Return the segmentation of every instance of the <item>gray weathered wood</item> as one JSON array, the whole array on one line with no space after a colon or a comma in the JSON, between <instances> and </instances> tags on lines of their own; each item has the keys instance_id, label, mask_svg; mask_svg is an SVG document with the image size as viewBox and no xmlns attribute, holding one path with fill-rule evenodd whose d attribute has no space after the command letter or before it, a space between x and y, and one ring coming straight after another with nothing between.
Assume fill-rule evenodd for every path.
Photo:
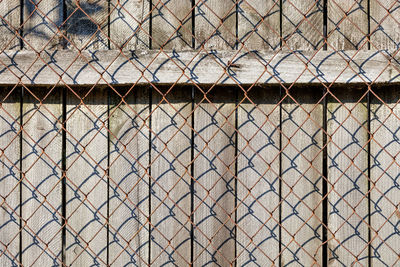
<instances>
[{"instance_id":1,"label":"gray weathered wood","mask_svg":"<svg viewBox=\"0 0 400 267\"><path fill-rule=\"evenodd\" d=\"M56 49L62 42L63 38L60 34L59 28L63 21L63 1L57 0L45 0L37 1L25 0L23 5L24 9L23 42L24 40L23 46L27 49L40 51L44 49Z\"/></svg>"},{"instance_id":2,"label":"gray weathered wood","mask_svg":"<svg viewBox=\"0 0 400 267\"><path fill-rule=\"evenodd\" d=\"M282 0L282 36L284 40L281 47L285 50L311 50L320 49L323 44L324 39L323 32L323 0Z\"/></svg>"},{"instance_id":3,"label":"gray weathered wood","mask_svg":"<svg viewBox=\"0 0 400 267\"><path fill-rule=\"evenodd\" d=\"M109 35L108 28L108 1L100 0L82 0L78 1L74 0L65 0L67 12L66 32L69 40L67 46L72 49L87 50L94 51L100 49L108 49L108 40L107 36Z\"/></svg>"},{"instance_id":4,"label":"gray weathered wood","mask_svg":"<svg viewBox=\"0 0 400 267\"><path fill-rule=\"evenodd\" d=\"M371 191L370 195L371 203L371 214L372 266L377 266L381 265L390 266L395 266L399 264L400 238L397 230L400 216L399 208L400 198L398 180L398 176L400 169L397 159L400 149L400 145L398 136L400 108L398 102L399 98L397 86L389 88L380 88L374 90L379 98L373 97L371 103L371 133L373 137L371 144Z\"/></svg>"},{"instance_id":5,"label":"gray weathered wood","mask_svg":"<svg viewBox=\"0 0 400 267\"><path fill-rule=\"evenodd\" d=\"M200 1L196 2L195 15L195 47L199 48L203 46L207 49L221 49L230 50L235 48L237 42L236 37L236 0L207 0L205 1Z\"/></svg>"},{"instance_id":6,"label":"gray weathered wood","mask_svg":"<svg viewBox=\"0 0 400 267\"><path fill-rule=\"evenodd\" d=\"M368 137L367 126L368 112L366 102L366 98L361 96L366 91L359 88L347 90L331 90L338 101L332 96L328 98L327 111L328 154L328 254L330 266L352 266L357 265L366 266L368 262L368 201L367 197L368 185L368 179L367 175L368 161L367 145Z\"/></svg>"},{"instance_id":7,"label":"gray weathered wood","mask_svg":"<svg viewBox=\"0 0 400 267\"><path fill-rule=\"evenodd\" d=\"M34 84L51 85L59 82L61 75L62 83L86 85L91 84L131 84L136 82L140 84L157 83L169 83L228 84L234 85L239 84L268 83L272 84L287 83L332 83L399 82L400 80L399 69L400 55L388 52L356 51L334 52L320 51L314 55L312 52L299 52L295 53L285 52L277 54L273 52L241 53L235 56L236 52L174 52L162 53L156 56L157 52L151 51L120 54L120 51L102 51L94 52L84 51L80 56L74 51L58 51L53 52L47 51L40 54L42 60L38 60L36 54L28 51L16 52L7 51L0 54L0 85L12 85L19 82L19 76L24 84ZM388 59L393 56L392 63L388 65ZM228 68L230 60L234 65ZM264 64L268 64L266 72ZM304 66L308 62L307 70ZM230 70L225 73L225 68Z\"/></svg>"},{"instance_id":8,"label":"gray weathered wood","mask_svg":"<svg viewBox=\"0 0 400 267\"><path fill-rule=\"evenodd\" d=\"M190 220L191 212L191 175L190 171L191 153L191 91L174 86L168 93L170 86L152 91L152 125L151 176L151 222L152 226L151 235L151 255L150 264L156 266L171 263L181 266L189 265L191 256L190 242L191 226ZM161 94L167 94L164 99Z\"/></svg>"},{"instance_id":9,"label":"gray weathered wood","mask_svg":"<svg viewBox=\"0 0 400 267\"><path fill-rule=\"evenodd\" d=\"M351 50L368 49L367 41L368 31L368 14L367 1L361 0L328 0L328 50Z\"/></svg>"},{"instance_id":10,"label":"gray weathered wood","mask_svg":"<svg viewBox=\"0 0 400 267\"><path fill-rule=\"evenodd\" d=\"M20 23L20 12L21 14L20 5L20 1L0 1L0 17L1 15L0 24L0 47L1 51L6 50L18 50L20 47L20 41L19 37L17 33L19 29Z\"/></svg>"},{"instance_id":11,"label":"gray weathered wood","mask_svg":"<svg viewBox=\"0 0 400 267\"><path fill-rule=\"evenodd\" d=\"M61 121L62 117L62 96L60 88L55 88L50 92L51 88L36 88L38 89L25 90L23 108L22 170L24 174L22 188L22 211L23 222L22 239L22 265L27 266L52 266L61 264L61 230L62 226L61 211L62 194L60 181L61 177L62 143Z\"/></svg>"},{"instance_id":12,"label":"gray weathered wood","mask_svg":"<svg viewBox=\"0 0 400 267\"><path fill-rule=\"evenodd\" d=\"M294 88L284 94L285 99L282 105L282 181L281 190L282 205L281 209L282 227L281 231L282 241L282 266L288 266L297 262L303 266L322 265L322 229L321 225L322 219L322 180L323 134L322 130L323 118L322 92L320 88L309 88Z\"/></svg>"},{"instance_id":13,"label":"gray weathered wood","mask_svg":"<svg viewBox=\"0 0 400 267\"><path fill-rule=\"evenodd\" d=\"M167 1L163 0L161 1L153 1L152 14L153 19L152 36L152 44L153 48L177 49L176 50L188 49L192 47L192 0L171 0Z\"/></svg>"},{"instance_id":14,"label":"gray weathered wood","mask_svg":"<svg viewBox=\"0 0 400 267\"><path fill-rule=\"evenodd\" d=\"M0 94L1 103L0 116L0 147L1 151L0 160L0 194L1 198L0 219L1 230L0 233L0 266L18 266L19 262L19 230L20 226L19 221L20 190L19 186L20 172L19 168L20 152L20 137L19 133L20 127L19 123L20 113L20 93L18 88L8 88Z\"/></svg>"},{"instance_id":15,"label":"gray weathered wood","mask_svg":"<svg viewBox=\"0 0 400 267\"><path fill-rule=\"evenodd\" d=\"M194 266L214 265L223 266L229 266L233 264L235 259L235 241L234 237L235 221L235 114L235 92L233 88L220 88L212 89L206 96L196 89L195 115L195 128L194 177L196 181L194 188L194 256ZM202 90L208 91L207 87Z\"/></svg>"},{"instance_id":16,"label":"gray weathered wood","mask_svg":"<svg viewBox=\"0 0 400 267\"><path fill-rule=\"evenodd\" d=\"M111 49L119 49L128 50L145 49L149 49L150 31L149 24L150 20L149 9L150 0L111 0L110 27L110 45Z\"/></svg>"},{"instance_id":17,"label":"gray weathered wood","mask_svg":"<svg viewBox=\"0 0 400 267\"><path fill-rule=\"evenodd\" d=\"M68 222L66 233L66 265L87 266L98 264L105 265L107 260L107 227L106 223L107 215L107 188L108 188L106 171L107 167L107 145L108 141L106 128L107 110L107 91L103 88L97 87L92 90L88 88L74 88L74 93L68 89L67 100L67 110L66 127L67 131L66 140L66 218Z\"/></svg>"},{"instance_id":18,"label":"gray weathered wood","mask_svg":"<svg viewBox=\"0 0 400 267\"><path fill-rule=\"evenodd\" d=\"M270 1L246 0L248 1L240 1L238 8L238 29L239 49L244 45L243 51L252 50L274 50L279 48L280 44L280 10L279 1L276 0Z\"/></svg>"},{"instance_id":19,"label":"gray weathered wood","mask_svg":"<svg viewBox=\"0 0 400 267\"><path fill-rule=\"evenodd\" d=\"M370 14L371 34L371 49L398 49L400 42L400 26L399 28L400 3L399 1L385 0L370 0L370 8L371 16ZM388 10L390 13L389 15Z\"/></svg>"},{"instance_id":20,"label":"gray weathered wood","mask_svg":"<svg viewBox=\"0 0 400 267\"><path fill-rule=\"evenodd\" d=\"M148 87L137 87L130 91L118 89L119 96L116 92L111 92L110 129L110 166L109 171L110 181L109 214L110 218L109 247L109 264L117 266L126 266L130 264L137 266L147 266L148 261L149 243L149 177L147 171L149 160L149 98Z\"/></svg>"},{"instance_id":21,"label":"gray weathered wood","mask_svg":"<svg viewBox=\"0 0 400 267\"><path fill-rule=\"evenodd\" d=\"M238 166L237 201L237 241L236 245L238 266L252 265L265 266L279 265L279 172L280 164L279 159L280 143L279 120L280 116L279 95L279 87L270 88L252 87L247 95L239 94L239 101L243 101L238 108L238 157L237 162Z\"/></svg>"}]
</instances>

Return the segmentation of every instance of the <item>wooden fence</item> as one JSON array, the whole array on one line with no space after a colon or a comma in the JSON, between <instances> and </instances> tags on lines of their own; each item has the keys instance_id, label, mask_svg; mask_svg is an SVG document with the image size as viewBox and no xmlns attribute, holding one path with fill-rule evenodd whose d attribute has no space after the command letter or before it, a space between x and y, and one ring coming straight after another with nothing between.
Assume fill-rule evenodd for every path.
<instances>
[{"instance_id":1,"label":"wooden fence","mask_svg":"<svg viewBox=\"0 0 400 267\"><path fill-rule=\"evenodd\" d=\"M399 266L400 237L399 134L400 105L398 93L400 66L398 51L400 42L399 1L391 0L34 0L0 1L0 266L360 266Z\"/></svg>"}]
</instances>

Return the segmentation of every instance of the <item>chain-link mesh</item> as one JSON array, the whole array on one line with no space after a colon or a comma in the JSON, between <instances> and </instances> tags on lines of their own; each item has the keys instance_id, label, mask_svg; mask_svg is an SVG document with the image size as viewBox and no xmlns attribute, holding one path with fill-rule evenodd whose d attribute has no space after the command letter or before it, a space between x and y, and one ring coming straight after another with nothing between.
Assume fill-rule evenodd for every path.
<instances>
[{"instance_id":1,"label":"chain-link mesh","mask_svg":"<svg viewBox=\"0 0 400 267\"><path fill-rule=\"evenodd\" d=\"M400 41L399 0L133 0L0 0L0 79L1 87L0 132L0 266L7 266L314 266L398 266L400 249L399 132L400 107L397 89L400 70L398 52Z\"/></svg>"}]
</instances>

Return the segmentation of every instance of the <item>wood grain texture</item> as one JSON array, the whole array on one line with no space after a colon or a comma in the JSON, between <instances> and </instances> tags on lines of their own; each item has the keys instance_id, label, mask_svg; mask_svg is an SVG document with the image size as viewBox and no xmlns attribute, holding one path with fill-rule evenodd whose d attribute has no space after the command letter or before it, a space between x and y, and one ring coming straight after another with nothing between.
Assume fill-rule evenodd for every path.
<instances>
[{"instance_id":1,"label":"wood grain texture","mask_svg":"<svg viewBox=\"0 0 400 267\"><path fill-rule=\"evenodd\" d=\"M280 120L280 108L278 103L280 94L279 87L268 88L252 87L246 97L244 93L239 94L239 101L243 101L238 108L238 157L237 161L238 167L237 200L238 205L237 212L237 251L238 257L237 266L266 266L279 265L279 182L280 164L279 160L280 138L279 126Z\"/></svg>"},{"instance_id":2,"label":"wood grain texture","mask_svg":"<svg viewBox=\"0 0 400 267\"><path fill-rule=\"evenodd\" d=\"M236 37L236 0L207 0L205 1L197 1L195 9L195 33L196 43L195 47L198 48L204 46L207 50L211 49L222 50L230 50L235 48L237 42Z\"/></svg>"},{"instance_id":3,"label":"wood grain texture","mask_svg":"<svg viewBox=\"0 0 400 267\"><path fill-rule=\"evenodd\" d=\"M323 0L282 0L282 36L284 40L282 50L313 50L320 49L323 44L324 39L323 34Z\"/></svg>"},{"instance_id":4,"label":"wood grain texture","mask_svg":"<svg viewBox=\"0 0 400 267\"><path fill-rule=\"evenodd\" d=\"M194 177L196 181L194 188L194 221L195 225L194 232L194 266L227 266L232 265L235 259L235 178L235 98L235 92L233 88L220 87L212 90L206 95L196 90L195 113L195 128Z\"/></svg>"},{"instance_id":5,"label":"wood grain texture","mask_svg":"<svg viewBox=\"0 0 400 267\"><path fill-rule=\"evenodd\" d=\"M24 14L23 37L24 44L23 45L25 49L40 51L44 49L54 49L59 47L63 38L60 34L59 29L63 22L63 1L57 0L46 0L38 1L24 0Z\"/></svg>"},{"instance_id":6,"label":"wood grain texture","mask_svg":"<svg viewBox=\"0 0 400 267\"><path fill-rule=\"evenodd\" d=\"M67 130L66 141L66 215L68 223L66 231L66 265L86 266L99 265L105 265L107 260L107 228L106 224L107 214L107 191L108 187L106 171L107 167L107 151L108 141L106 128L107 110L107 90L98 86L91 91L90 88L74 88L74 93L68 90L67 97L67 105L66 126Z\"/></svg>"},{"instance_id":7,"label":"wood grain texture","mask_svg":"<svg viewBox=\"0 0 400 267\"><path fill-rule=\"evenodd\" d=\"M20 127L19 123L20 115L20 89L16 88L8 88L0 93L1 104L0 115L0 148L2 152L0 158L0 194L1 198L0 219L1 230L0 231L0 266L18 266L19 262L19 233L20 225L19 221L20 211L20 186L19 188L20 172L19 168L20 160L20 137L19 133Z\"/></svg>"},{"instance_id":8,"label":"wood grain texture","mask_svg":"<svg viewBox=\"0 0 400 267\"><path fill-rule=\"evenodd\" d=\"M368 48L367 42L368 30L368 14L367 1L363 0L328 0L328 50L358 50L362 49L367 50Z\"/></svg>"},{"instance_id":9,"label":"wood grain texture","mask_svg":"<svg viewBox=\"0 0 400 267\"><path fill-rule=\"evenodd\" d=\"M20 23L20 18L21 10L20 1L0 1L0 13L1 17L0 22L0 47L1 51L6 50L18 50L20 47L20 39L16 33L19 29Z\"/></svg>"},{"instance_id":10,"label":"wood grain texture","mask_svg":"<svg viewBox=\"0 0 400 267\"><path fill-rule=\"evenodd\" d=\"M89 50L94 51L100 49L108 49L108 40L107 36L109 35L108 28L108 1L100 0L82 0L78 1L72 0L65 0L67 15L66 31L69 41L67 45L69 49Z\"/></svg>"},{"instance_id":11,"label":"wood grain texture","mask_svg":"<svg viewBox=\"0 0 400 267\"><path fill-rule=\"evenodd\" d=\"M240 1L238 7L238 27L239 49L244 45L243 51L250 50L274 50L279 48L280 44L280 4L278 0L268 1L249 0L245 1Z\"/></svg>"},{"instance_id":12,"label":"wood grain texture","mask_svg":"<svg viewBox=\"0 0 400 267\"><path fill-rule=\"evenodd\" d=\"M129 265L140 266L147 266L149 255L149 178L148 174L149 156L149 97L148 86L144 87L136 87L130 91L126 88L118 88L118 94L111 91L110 130L110 166L109 170L110 182L109 212L110 216L109 249L109 264L117 266L125 266Z\"/></svg>"},{"instance_id":13,"label":"wood grain texture","mask_svg":"<svg viewBox=\"0 0 400 267\"><path fill-rule=\"evenodd\" d=\"M111 49L133 50L140 49L149 49L150 31L149 24L150 20L149 10L150 0L111 0L110 6L111 10L110 19L110 38L111 40L110 45Z\"/></svg>"},{"instance_id":14,"label":"wood grain texture","mask_svg":"<svg viewBox=\"0 0 400 267\"><path fill-rule=\"evenodd\" d=\"M374 88L378 96L371 99L371 133L373 137L371 144L371 191L370 195L371 203L371 226L372 266L377 266L381 265L390 266L394 266L399 264L398 252L400 251L400 237L398 230L400 214L399 210L400 198L399 192L400 188L397 181L400 168L397 159L400 149L400 144L398 136L400 108L398 102L399 98L397 89L397 85L392 87Z\"/></svg>"},{"instance_id":15,"label":"wood grain texture","mask_svg":"<svg viewBox=\"0 0 400 267\"><path fill-rule=\"evenodd\" d=\"M159 48L161 47L169 50L174 49L179 50L192 48L192 0L162 0L153 2L153 8L152 17L153 21L152 34L152 44L153 48Z\"/></svg>"},{"instance_id":16,"label":"wood grain texture","mask_svg":"<svg viewBox=\"0 0 400 267\"><path fill-rule=\"evenodd\" d=\"M276 54L275 52L239 53L236 55L237 51L223 52L210 51L209 53L199 52L169 52L158 54L152 51L125 53L121 55L121 51L99 51L95 52L85 51L78 56L78 52L72 51L59 51L52 53L48 51L41 53L42 60L38 60L36 54L31 51L15 52L6 51L0 54L0 60L9 68L0 68L0 85L14 85L20 81L19 76L24 84L52 85L58 82L61 76L64 83L71 85L112 84L147 84L151 82L155 84L177 83L182 84L192 83L201 84L225 84L229 85L244 84L258 84L303 83L343 83L388 82L392 83L400 82L400 77L398 73L400 58L398 54L388 52L378 53L370 51L344 51L338 52L320 51L314 55L313 52L284 52ZM388 57L393 57L392 63L388 65ZM230 60L235 66L228 67ZM307 71L304 63L308 62ZM105 67L109 68L104 72Z\"/></svg>"},{"instance_id":17,"label":"wood grain texture","mask_svg":"<svg viewBox=\"0 0 400 267\"><path fill-rule=\"evenodd\" d=\"M378 49L398 49L400 42L400 31L399 27L400 19L399 21L400 9L400 2L393 0L370 0L370 8L371 16L370 14L371 34L371 49L375 50Z\"/></svg>"},{"instance_id":18,"label":"wood grain texture","mask_svg":"<svg viewBox=\"0 0 400 267\"><path fill-rule=\"evenodd\" d=\"M323 120L322 89L317 87L292 88L288 93L284 92L285 99L282 105L282 183L281 188L282 208L282 228L281 232L282 240L282 266L289 266L296 263L301 266L310 266L322 264L322 180L323 134L322 130Z\"/></svg>"},{"instance_id":19,"label":"wood grain texture","mask_svg":"<svg viewBox=\"0 0 400 267\"><path fill-rule=\"evenodd\" d=\"M190 221L191 211L191 142L191 91L186 88L176 87L171 88L167 86L152 91L152 130L154 134L151 141L152 145L151 156L151 222L152 226L151 235L151 265L158 266L169 264L173 266L184 266L190 264L191 252L191 225ZM162 94L167 94L164 99Z\"/></svg>"},{"instance_id":20,"label":"wood grain texture","mask_svg":"<svg viewBox=\"0 0 400 267\"><path fill-rule=\"evenodd\" d=\"M23 219L22 242L22 265L27 266L56 266L61 264L61 230L62 226L61 211L62 192L61 187L62 134L61 130L62 108L62 96L60 88L55 88L51 92L50 88L38 88L24 91L23 117L22 168L24 174L22 188L22 207L21 211Z\"/></svg>"},{"instance_id":21,"label":"wood grain texture","mask_svg":"<svg viewBox=\"0 0 400 267\"><path fill-rule=\"evenodd\" d=\"M330 266L366 266L368 262L368 201L367 197L368 185L367 169L368 165L368 157L367 144L368 138L367 125L368 113L366 99L363 95L366 91L362 87L355 89L346 89L331 90L337 99L332 96L328 99L327 108L328 155L328 257Z\"/></svg>"}]
</instances>

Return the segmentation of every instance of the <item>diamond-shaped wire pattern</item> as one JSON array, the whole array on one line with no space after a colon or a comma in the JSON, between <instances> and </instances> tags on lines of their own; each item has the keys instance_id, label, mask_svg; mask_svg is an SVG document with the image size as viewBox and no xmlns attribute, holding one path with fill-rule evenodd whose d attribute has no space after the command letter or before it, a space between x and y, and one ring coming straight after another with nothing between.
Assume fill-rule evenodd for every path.
<instances>
[{"instance_id":1,"label":"diamond-shaped wire pattern","mask_svg":"<svg viewBox=\"0 0 400 267\"><path fill-rule=\"evenodd\" d=\"M399 0L33 0L0 2L0 266L345 266L398 266L400 246L400 187L399 179L400 129L400 108L397 87L400 80L400 37Z\"/></svg>"}]
</instances>

